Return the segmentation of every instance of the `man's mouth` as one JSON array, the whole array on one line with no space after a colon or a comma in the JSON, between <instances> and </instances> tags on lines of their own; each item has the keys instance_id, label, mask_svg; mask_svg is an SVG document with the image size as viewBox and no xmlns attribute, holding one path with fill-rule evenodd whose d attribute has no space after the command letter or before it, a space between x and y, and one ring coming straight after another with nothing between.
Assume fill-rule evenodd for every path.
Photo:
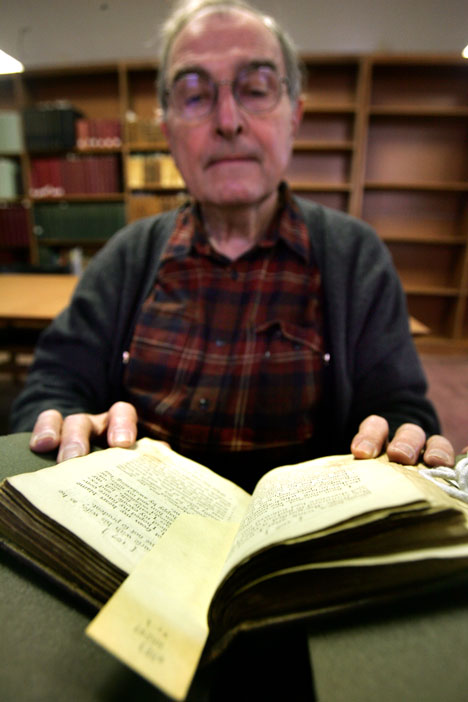
<instances>
[{"instance_id":1,"label":"man's mouth","mask_svg":"<svg viewBox=\"0 0 468 702\"><path fill-rule=\"evenodd\" d=\"M207 165L207 169L213 166L224 165L232 165L239 164L256 162L258 159L254 155L250 154L237 154L232 155L222 155L213 157L208 160Z\"/></svg>"}]
</instances>

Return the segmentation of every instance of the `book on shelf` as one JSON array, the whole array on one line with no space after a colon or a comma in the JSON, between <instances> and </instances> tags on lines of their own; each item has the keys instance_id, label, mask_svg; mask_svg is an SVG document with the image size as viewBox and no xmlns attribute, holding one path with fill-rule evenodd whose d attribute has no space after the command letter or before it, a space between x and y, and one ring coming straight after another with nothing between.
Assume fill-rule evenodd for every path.
<instances>
[{"instance_id":1,"label":"book on shelf","mask_svg":"<svg viewBox=\"0 0 468 702\"><path fill-rule=\"evenodd\" d=\"M109 238L125 225L125 207L123 202L75 203L62 202L58 203L37 203L34 209L34 232L40 244L40 239L63 241L104 241Z\"/></svg>"},{"instance_id":2,"label":"book on shelf","mask_svg":"<svg viewBox=\"0 0 468 702\"><path fill-rule=\"evenodd\" d=\"M7 206L0 206L0 247L13 248L29 248L28 217L26 209L20 205L9 205Z\"/></svg>"},{"instance_id":3,"label":"book on shelf","mask_svg":"<svg viewBox=\"0 0 468 702\"><path fill-rule=\"evenodd\" d=\"M23 150L23 141L21 119L20 113L14 110L0 110L0 153L7 154L20 154Z\"/></svg>"},{"instance_id":4,"label":"book on shelf","mask_svg":"<svg viewBox=\"0 0 468 702\"><path fill-rule=\"evenodd\" d=\"M78 149L97 148L101 149L112 148L120 148L122 143L120 120L113 118L102 118L96 119L80 118L75 121L76 137L76 145Z\"/></svg>"},{"instance_id":5,"label":"book on shelf","mask_svg":"<svg viewBox=\"0 0 468 702\"><path fill-rule=\"evenodd\" d=\"M8 158L0 158L0 198L10 199L18 196L19 192L19 165L15 160Z\"/></svg>"},{"instance_id":6,"label":"book on shelf","mask_svg":"<svg viewBox=\"0 0 468 702\"><path fill-rule=\"evenodd\" d=\"M161 129L160 123L158 119L138 119L135 117L126 121L126 133L127 141L130 145L147 144L158 144L165 143L166 139Z\"/></svg>"},{"instance_id":7,"label":"book on shelf","mask_svg":"<svg viewBox=\"0 0 468 702\"><path fill-rule=\"evenodd\" d=\"M0 487L0 532L3 545L97 608L106 603L87 629L89 635L173 697L183 700L204 649L204 661L217 656L238 633L277 623L316 617L400 597L465 577L468 565L468 507L412 468L389 463L386 458L358 462L350 456L325 457L295 465L276 468L262 477L251 495L223 477L150 439L141 439L133 449L108 449L35 472L9 477Z\"/></svg>"},{"instance_id":8,"label":"book on shelf","mask_svg":"<svg viewBox=\"0 0 468 702\"><path fill-rule=\"evenodd\" d=\"M161 213L172 209L176 209L187 202L188 196L186 192L175 193L175 194L154 195L150 193L144 193L132 192L128 202L128 222L130 222L143 218Z\"/></svg>"},{"instance_id":9,"label":"book on shelf","mask_svg":"<svg viewBox=\"0 0 468 702\"><path fill-rule=\"evenodd\" d=\"M171 155L160 153L154 154L131 154L127 159L127 180L129 188L136 189L147 187L185 188L185 183Z\"/></svg>"},{"instance_id":10,"label":"book on shelf","mask_svg":"<svg viewBox=\"0 0 468 702\"><path fill-rule=\"evenodd\" d=\"M59 101L40 103L32 107L24 108L23 113L25 140L27 149L32 151L37 150L65 149L74 147L76 142L76 133L75 122L82 114L67 101Z\"/></svg>"}]
</instances>

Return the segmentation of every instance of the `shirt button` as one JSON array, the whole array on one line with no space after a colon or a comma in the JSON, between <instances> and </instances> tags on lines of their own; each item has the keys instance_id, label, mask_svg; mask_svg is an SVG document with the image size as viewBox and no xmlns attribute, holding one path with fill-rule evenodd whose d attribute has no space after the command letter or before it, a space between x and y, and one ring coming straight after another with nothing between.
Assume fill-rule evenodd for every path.
<instances>
[{"instance_id":1,"label":"shirt button","mask_svg":"<svg viewBox=\"0 0 468 702\"><path fill-rule=\"evenodd\" d=\"M235 269L231 269L230 271L231 279L233 280L237 280L238 278L238 273Z\"/></svg>"},{"instance_id":2,"label":"shirt button","mask_svg":"<svg viewBox=\"0 0 468 702\"><path fill-rule=\"evenodd\" d=\"M199 399L199 407L204 410L208 408L209 404L209 402L207 398L202 397L202 398Z\"/></svg>"},{"instance_id":3,"label":"shirt button","mask_svg":"<svg viewBox=\"0 0 468 702\"><path fill-rule=\"evenodd\" d=\"M265 350L264 357L266 358L270 358L271 354L271 353L268 349L266 352Z\"/></svg>"},{"instance_id":4,"label":"shirt button","mask_svg":"<svg viewBox=\"0 0 468 702\"><path fill-rule=\"evenodd\" d=\"M217 347L221 347L224 346L225 342L221 339L216 339L215 344Z\"/></svg>"}]
</instances>

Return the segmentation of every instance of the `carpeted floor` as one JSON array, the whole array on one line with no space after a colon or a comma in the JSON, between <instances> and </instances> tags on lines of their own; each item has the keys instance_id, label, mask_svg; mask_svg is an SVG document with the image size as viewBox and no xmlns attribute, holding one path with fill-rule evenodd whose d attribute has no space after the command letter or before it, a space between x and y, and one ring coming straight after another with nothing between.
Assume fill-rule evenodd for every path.
<instances>
[{"instance_id":1,"label":"carpeted floor","mask_svg":"<svg viewBox=\"0 0 468 702\"><path fill-rule=\"evenodd\" d=\"M441 419L444 433L452 442L456 451L460 451L468 442L468 353L446 354L422 353L421 357L429 382L429 395L434 403ZM0 434L8 433L8 419L10 407L14 398L21 388L21 384L15 384L7 374L0 374Z\"/></svg>"}]
</instances>

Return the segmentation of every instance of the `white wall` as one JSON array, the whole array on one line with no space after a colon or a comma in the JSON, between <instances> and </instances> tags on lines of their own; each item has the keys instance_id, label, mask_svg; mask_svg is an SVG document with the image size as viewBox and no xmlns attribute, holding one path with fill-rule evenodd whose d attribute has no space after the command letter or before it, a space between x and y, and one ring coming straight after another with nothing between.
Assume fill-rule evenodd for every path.
<instances>
[{"instance_id":1,"label":"white wall","mask_svg":"<svg viewBox=\"0 0 468 702\"><path fill-rule=\"evenodd\" d=\"M151 59L157 55L157 27L171 5L169 0L52 0L0 0L0 48L20 59L29 67L73 63L104 62L108 60L140 58ZM459 53L468 42L468 0L256 0L261 9L274 15L290 32L301 50L313 52L350 53L365 53L377 51L408 53L428 52L445 53Z\"/></svg>"}]
</instances>

